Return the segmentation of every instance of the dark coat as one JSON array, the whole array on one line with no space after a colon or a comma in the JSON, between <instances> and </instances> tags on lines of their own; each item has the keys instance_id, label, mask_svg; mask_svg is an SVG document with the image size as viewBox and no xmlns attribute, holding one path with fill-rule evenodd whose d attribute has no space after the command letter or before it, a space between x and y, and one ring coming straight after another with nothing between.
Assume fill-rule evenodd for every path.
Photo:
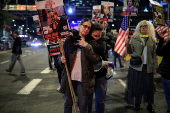
<instances>
[{"instance_id":1,"label":"dark coat","mask_svg":"<svg viewBox=\"0 0 170 113\"><path fill-rule=\"evenodd\" d=\"M90 45L92 45L94 52L98 53L102 58L102 60L106 61L108 57L107 55L109 55L107 53L109 52L107 51L106 50L107 41L108 41L106 38L102 37L98 40L96 42L92 36L91 38L88 39L92 39L88 41ZM96 78L96 79L101 77L106 76L107 70L106 68L101 68L99 71L95 72Z\"/></svg>"},{"instance_id":2,"label":"dark coat","mask_svg":"<svg viewBox=\"0 0 170 113\"><path fill-rule=\"evenodd\" d=\"M16 39L12 34L11 36L14 40L14 44L12 49L12 53L16 54L17 55L18 54L22 54L21 45L21 38L20 37L16 37Z\"/></svg>"},{"instance_id":3,"label":"dark coat","mask_svg":"<svg viewBox=\"0 0 170 113\"><path fill-rule=\"evenodd\" d=\"M89 95L93 93L94 91L95 81L95 77L93 64L97 64L99 60L100 61L101 61L101 57L93 51L93 49L91 45L89 43L86 47L80 48L82 49L81 52L82 75L82 81L83 95ZM65 42L63 48L64 46L65 54L65 55L69 72L70 74L73 65L75 56L78 48L78 46L74 45L73 41L74 40L70 39L75 37L68 37ZM64 68L62 76L60 92L66 94L70 94L70 92L68 80L67 76L66 69ZM59 59L59 63L61 63L61 62L60 55ZM73 86L75 89L74 83ZM88 38L87 36L86 38ZM73 34L74 36L74 33Z\"/></svg>"},{"instance_id":4,"label":"dark coat","mask_svg":"<svg viewBox=\"0 0 170 113\"><path fill-rule=\"evenodd\" d=\"M170 80L170 49L169 51L170 47L170 40L165 44L167 45L163 45L164 39L162 38L160 38L159 43L157 47L156 54L159 56L163 56L163 58L160 65L159 64L158 73L160 73L163 78L168 79Z\"/></svg>"}]
</instances>

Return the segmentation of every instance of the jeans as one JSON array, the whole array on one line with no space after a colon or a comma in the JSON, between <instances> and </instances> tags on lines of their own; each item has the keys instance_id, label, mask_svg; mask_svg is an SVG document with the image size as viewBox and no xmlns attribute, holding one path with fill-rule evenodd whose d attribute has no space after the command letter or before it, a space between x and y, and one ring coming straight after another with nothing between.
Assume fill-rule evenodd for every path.
<instances>
[{"instance_id":1,"label":"jeans","mask_svg":"<svg viewBox=\"0 0 170 113\"><path fill-rule=\"evenodd\" d=\"M59 82L61 85L61 76L63 68L59 65L58 60L58 56L54 56L53 59L54 57L54 65L57 70Z\"/></svg>"},{"instance_id":2,"label":"jeans","mask_svg":"<svg viewBox=\"0 0 170 113\"><path fill-rule=\"evenodd\" d=\"M166 79L162 77L162 82L165 96L167 103L169 111L170 109L170 80L168 79Z\"/></svg>"},{"instance_id":3,"label":"jeans","mask_svg":"<svg viewBox=\"0 0 170 113\"><path fill-rule=\"evenodd\" d=\"M21 59L20 54L18 58L17 59L16 54L12 53L10 63L8 70L10 73L12 71L16 62L16 60L18 60L20 68L20 73L24 72L25 74L25 69Z\"/></svg>"},{"instance_id":4,"label":"jeans","mask_svg":"<svg viewBox=\"0 0 170 113\"><path fill-rule=\"evenodd\" d=\"M104 76L100 78L97 78L95 81L95 109L96 113L104 113L105 105L105 99L107 88L107 79L106 81L105 76ZM92 107L93 95L92 93L89 97L88 104L88 113L91 113L92 111Z\"/></svg>"},{"instance_id":5,"label":"jeans","mask_svg":"<svg viewBox=\"0 0 170 113\"><path fill-rule=\"evenodd\" d=\"M80 111L80 113L87 113L87 112L88 107L87 109L88 98L90 96L85 96L83 95L82 86L82 82L78 82L77 80L77 87L78 99L78 103ZM71 94L67 95L68 94L64 94L64 113L72 113L72 107L73 103L72 99Z\"/></svg>"},{"instance_id":6,"label":"jeans","mask_svg":"<svg viewBox=\"0 0 170 113\"><path fill-rule=\"evenodd\" d=\"M121 57L117 52L113 51L114 59L114 64L116 67L116 59L118 56L118 60L121 67L122 66L121 59Z\"/></svg>"}]
</instances>

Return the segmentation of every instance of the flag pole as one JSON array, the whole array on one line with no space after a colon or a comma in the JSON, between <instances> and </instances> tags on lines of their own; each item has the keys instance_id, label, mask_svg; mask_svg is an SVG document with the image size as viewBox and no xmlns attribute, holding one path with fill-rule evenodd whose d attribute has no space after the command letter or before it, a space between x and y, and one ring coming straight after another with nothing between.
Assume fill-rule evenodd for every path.
<instances>
[{"instance_id":1,"label":"flag pole","mask_svg":"<svg viewBox=\"0 0 170 113\"><path fill-rule=\"evenodd\" d=\"M72 83L70 74L69 73L68 67L67 66L67 62L63 63L65 64L65 66L67 74L69 85L72 98L73 102L74 110L75 108L75 113L80 112L79 105L78 107L78 102L76 97ZM60 51L62 52L62 56L66 57L65 56L65 52L63 48L63 44L61 40L60 41L59 37L57 37L58 43L59 41ZM64 6L64 10L65 14L67 14L65 8L65 4ZM70 25L69 21L68 23L69 27ZM67 16L67 21L68 21L68 17Z\"/></svg>"},{"instance_id":2,"label":"flag pole","mask_svg":"<svg viewBox=\"0 0 170 113\"><path fill-rule=\"evenodd\" d=\"M170 3L168 3L168 21L167 19L168 23L168 35L167 42L170 38L169 37L169 5Z\"/></svg>"},{"instance_id":3,"label":"flag pole","mask_svg":"<svg viewBox=\"0 0 170 113\"><path fill-rule=\"evenodd\" d=\"M77 100L74 90L71 80L71 79L67 65L67 62L63 63L65 64L65 66L67 74L69 85L72 98L73 102L74 110L75 108L75 113L76 113L80 111L79 109ZM64 52L62 41L58 38L57 38L60 48L60 50L62 54L62 56L66 57L65 56L65 50Z\"/></svg>"},{"instance_id":4,"label":"flag pole","mask_svg":"<svg viewBox=\"0 0 170 113\"><path fill-rule=\"evenodd\" d=\"M125 71L127 63L127 61L125 57L124 67L124 71ZM129 16L129 27L130 29L130 20L131 16ZM128 37L126 38L129 38L129 29L128 31ZM127 54L127 46L126 48L126 56ZM126 39L125 38L125 40L126 40Z\"/></svg>"}]
</instances>

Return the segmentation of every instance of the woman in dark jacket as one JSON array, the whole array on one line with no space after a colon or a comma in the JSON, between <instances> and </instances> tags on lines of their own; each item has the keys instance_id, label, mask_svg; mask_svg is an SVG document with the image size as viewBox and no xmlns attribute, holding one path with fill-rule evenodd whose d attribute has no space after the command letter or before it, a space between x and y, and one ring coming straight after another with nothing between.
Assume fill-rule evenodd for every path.
<instances>
[{"instance_id":1,"label":"woman in dark jacket","mask_svg":"<svg viewBox=\"0 0 170 113\"><path fill-rule=\"evenodd\" d=\"M170 113L169 109L170 111L170 49L169 51L170 47L170 40L168 40L164 45L164 39L163 34L165 33L161 32L159 35L160 38L158 46L156 51L157 55L162 56L163 56L163 61L162 59L160 66L159 64L158 73L161 74L162 78L162 82L165 95L168 106L169 111L168 109L167 113Z\"/></svg>"},{"instance_id":2,"label":"woman in dark jacket","mask_svg":"<svg viewBox=\"0 0 170 113\"><path fill-rule=\"evenodd\" d=\"M87 106L89 95L93 93L94 91L95 82L94 67L93 65L97 63L101 60L100 56L96 54L93 50L92 46L85 41L87 38L88 40L88 35L87 35L90 31L92 25L89 19L83 19L80 24L79 27L79 32L73 32L73 36L67 38L63 46L65 51L65 57L62 56L60 60L63 63L67 62L68 69L70 74L73 86L75 90L75 92L77 91L78 96L78 100L80 111L80 113L87 113ZM60 92L63 93L64 93L64 113L72 113L72 100L69 87L67 76L66 69L64 69L62 78Z\"/></svg>"}]
</instances>

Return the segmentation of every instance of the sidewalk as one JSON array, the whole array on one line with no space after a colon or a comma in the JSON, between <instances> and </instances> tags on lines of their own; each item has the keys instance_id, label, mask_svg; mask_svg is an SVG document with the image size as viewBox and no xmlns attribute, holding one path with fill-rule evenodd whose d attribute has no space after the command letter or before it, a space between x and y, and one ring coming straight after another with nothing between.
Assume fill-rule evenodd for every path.
<instances>
[{"instance_id":1,"label":"sidewalk","mask_svg":"<svg viewBox=\"0 0 170 113\"><path fill-rule=\"evenodd\" d=\"M0 54L4 54L12 51L12 49L10 50L4 50L0 51Z\"/></svg>"}]
</instances>

